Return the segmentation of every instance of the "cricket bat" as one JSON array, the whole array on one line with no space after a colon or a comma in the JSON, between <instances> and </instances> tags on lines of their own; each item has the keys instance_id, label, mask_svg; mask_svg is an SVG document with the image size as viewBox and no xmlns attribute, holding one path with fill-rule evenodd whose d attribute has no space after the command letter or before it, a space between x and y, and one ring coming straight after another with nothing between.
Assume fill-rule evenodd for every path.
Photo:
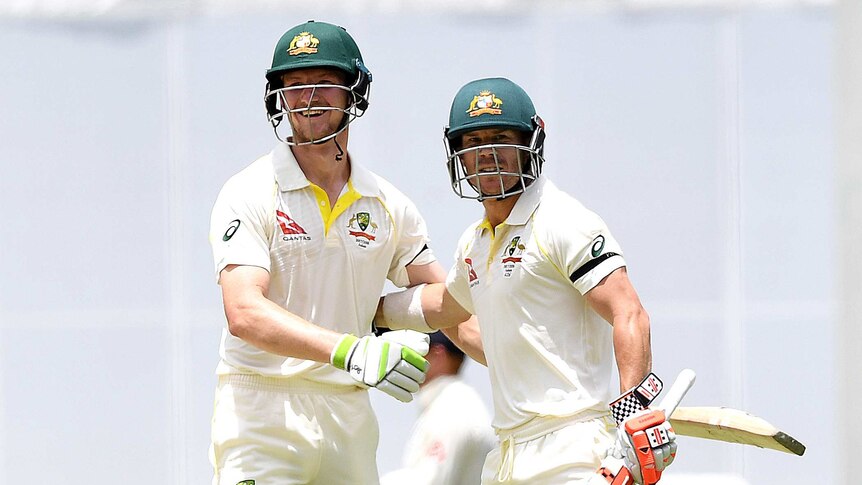
<instances>
[{"instance_id":1,"label":"cricket bat","mask_svg":"<svg viewBox=\"0 0 862 485\"><path fill-rule=\"evenodd\" d=\"M805 445L761 418L739 410L723 407L678 407L671 415L670 422L676 434L681 435L756 446L775 450L802 456L806 449Z\"/></svg>"}]
</instances>

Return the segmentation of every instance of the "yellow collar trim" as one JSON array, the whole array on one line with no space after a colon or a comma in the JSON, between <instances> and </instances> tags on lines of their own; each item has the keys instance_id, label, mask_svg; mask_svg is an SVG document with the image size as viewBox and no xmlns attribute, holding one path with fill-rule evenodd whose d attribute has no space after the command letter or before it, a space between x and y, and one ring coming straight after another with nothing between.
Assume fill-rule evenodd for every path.
<instances>
[{"instance_id":1,"label":"yellow collar trim","mask_svg":"<svg viewBox=\"0 0 862 485\"><path fill-rule=\"evenodd\" d=\"M309 184L315 196L325 227L325 235L327 234L331 226L338 217L351 205L362 197L360 193L356 191L350 179L347 183L347 190L341 194L333 207L330 206L329 198L325 190L318 186L312 183Z\"/></svg>"}]
</instances>

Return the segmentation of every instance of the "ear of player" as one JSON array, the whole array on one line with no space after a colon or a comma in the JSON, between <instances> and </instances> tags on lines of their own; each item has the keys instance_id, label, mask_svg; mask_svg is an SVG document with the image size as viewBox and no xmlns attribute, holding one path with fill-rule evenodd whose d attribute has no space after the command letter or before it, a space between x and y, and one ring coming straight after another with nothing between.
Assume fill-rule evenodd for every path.
<instances>
[{"instance_id":1,"label":"ear of player","mask_svg":"<svg viewBox=\"0 0 862 485\"><path fill-rule=\"evenodd\" d=\"M330 360L333 366L346 371L363 387L374 387L405 403L413 400L413 394L419 390L419 384L424 382L429 364L424 358L429 349L429 339L427 335L408 330L397 332L389 332L380 337L369 335L360 338L350 334L343 335L333 350Z\"/></svg>"},{"instance_id":2,"label":"ear of player","mask_svg":"<svg viewBox=\"0 0 862 485\"><path fill-rule=\"evenodd\" d=\"M648 406L662 389L662 383L654 374L650 374L642 383L621 396L610 405L612 414L617 422L618 428L617 438L597 473L607 483L614 485L621 485L633 482L642 485L654 485L659 481L665 468L673 462L677 451L676 436L668 419L695 380L694 372L687 369L681 373L658 408L652 410Z\"/></svg>"}]
</instances>

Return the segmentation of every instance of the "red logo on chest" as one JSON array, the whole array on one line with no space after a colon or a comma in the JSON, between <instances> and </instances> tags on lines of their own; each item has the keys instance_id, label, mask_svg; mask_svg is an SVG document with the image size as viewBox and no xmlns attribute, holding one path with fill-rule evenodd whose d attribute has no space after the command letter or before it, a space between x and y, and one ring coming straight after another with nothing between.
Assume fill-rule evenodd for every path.
<instances>
[{"instance_id":1,"label":"red logo on chest","mask_svg":"<svg viewBox=\"0 0 862 485\"><path fill-rule=\"evenodd\" d=\"M478 276L473 268L472 263L472 259L470 258L465 258L464 261L467 264L469 272L469 283L473 283L473 282L478 280Z\"/></svg>"},{"instance_id":2,"label":"red logo on chest","mask_svg":"<svg viewBox=\"0 0 862 485\"><path fill-rule=\"evenodd\" d=\"M276 210L276 217L279 225L284 235L299 234L307 234L304 228L298 224L290 217L285 213L279 210Z\"/></svg>"}]
</instances>

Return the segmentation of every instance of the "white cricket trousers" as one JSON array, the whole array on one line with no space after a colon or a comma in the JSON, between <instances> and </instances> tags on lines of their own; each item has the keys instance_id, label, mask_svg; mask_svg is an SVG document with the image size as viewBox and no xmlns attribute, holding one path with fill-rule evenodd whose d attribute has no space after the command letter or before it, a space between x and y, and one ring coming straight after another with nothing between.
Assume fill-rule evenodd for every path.
<instances>
[{"instance_id":1,"label":"white cricket trousers","mask_svg":"<svg viewBox=\"0 0 862 485\"><path fill-rule=\"evenodd\" d=\"M295 378L280 378L235 374L220 376L215 398L210 459L214 467L213 485L290 485L297 484L320 485L377 485L379 481L376 458L379 433L378 424L366 390L347 386L331 386Z\"/></svg>"},{"instance_id":2,"label":"white cricket trousers","mask_svg":"<svg viewBox=\"0 0 862 485\"><path fill-rule=\"evenodd\" d=\"M593 414L588 416L564 417L537 417L520 427L509 430L497 430L501 443L487 455L482 472L482 485L576 485L585 485L595 474L614 439L616 428L610 416Z\"/></svg>"}]
</instances>

